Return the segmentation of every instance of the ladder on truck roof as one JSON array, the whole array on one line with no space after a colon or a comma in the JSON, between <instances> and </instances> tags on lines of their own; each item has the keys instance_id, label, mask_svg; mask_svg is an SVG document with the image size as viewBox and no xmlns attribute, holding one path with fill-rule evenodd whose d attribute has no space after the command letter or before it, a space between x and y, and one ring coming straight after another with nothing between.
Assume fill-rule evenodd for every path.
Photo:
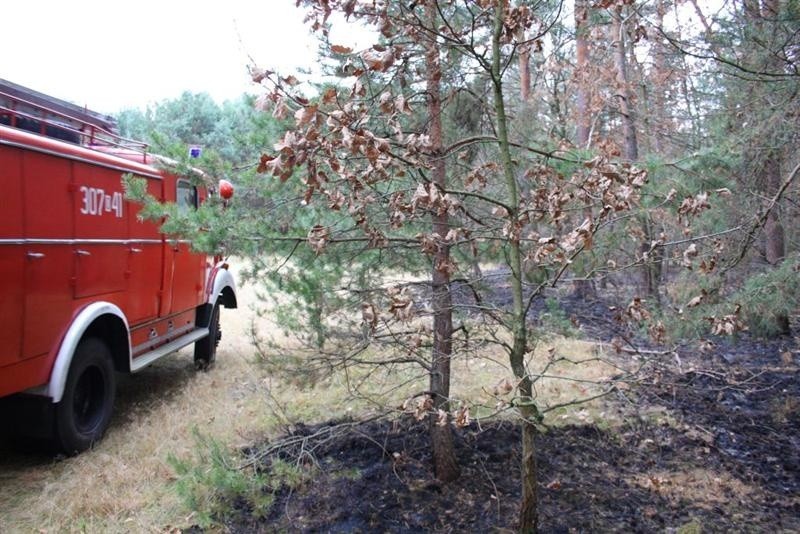
<instances>
[{"instance_id":1,"label":"ladder on truck roof","mask_svg":"<svg viewBox=\"0 0 800 534\"><path fill-rule=\"evenodd\" d=\"M0 78L0 125L6 125L75 144L112 153L116 151L141 154L143 162L147 157L148 144L120 136L117 132L117 122L113 117L101 114Z\"/></svg>"}]
</instances>

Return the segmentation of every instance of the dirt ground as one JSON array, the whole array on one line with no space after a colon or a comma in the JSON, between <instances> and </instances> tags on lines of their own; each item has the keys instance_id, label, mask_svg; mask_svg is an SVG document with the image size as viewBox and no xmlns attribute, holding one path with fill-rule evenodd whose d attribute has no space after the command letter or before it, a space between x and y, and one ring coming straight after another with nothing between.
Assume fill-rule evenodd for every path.
<instances>
[{"instance_id":1,"label":"dirt ground","mask_svg":"<svg viewBox=\"0 0 800 534\"><path fill-rule=\"evenodd\" d=\"M175 474L166 457L191 455L196 445L192 431L197 428L247 457L257 457L265 470L278 457L307 471L307 481L293 488L279 487L268 517L256 519L244 503L235 504L236 512L222 521L223 532L500 532L514 528L519 491L519 430L512 421L483 422L455 432L462 477L451 485L441 485L431 475L426 428L410 419L361 423L341 418L321 424L296 424L292 435L275 436L270 430L279 427L266 419L264 377L253 364L248 333L254 315L246 298L240 311L223 315L223 339L217 368L212 373L195 373L187 350L121 383L114 421L105 439L95 449L75 458L60 458L14 449L0 440L0 532L153 532L200 531L192 512L186 509L174 491ZM650 367L641 380L604 401L589 424L577 425L579 418L553 419L538 437L541 522L543 532L800 532L800 345L795 335L767 341L742 336L736 345L718 339L715 352L703 353L687 347L679 352L680 367L672 355ZM560 303L566 315L580 317L580 336L607 342L622 331L608 317L608 302L583 302L566 298ZM277 401L302 405L329 394L318 388L307 391L286 390ZM278 443L291 443L262 458L262 452ZM531 320L544 308L535 306ZM308 420L322 420L316 411Z\"/></svg>"},{"instance_id":2,"label":"dirt ground","mask_svg":"<svg viewBox=\"0 0 800 534\"><path fill-rule=\"evenodd\" d=\"M716 352L679 351L680 367L672 360L652 367L639 381L605 402L604 410L615 415L613 424L551 426L542 429L538 442L541 528L543 532L799 532L800 528L800 383L798 378L799 344L793 336L766 341L743 336L736 345L718 339ZM292 462L309 471L309 482L295 489L279 489L269 517L256 520L245 506L225 524L232 532L492 532L515 528L519 493L519 428L511 421L494 421L456 431L456 448L462 468L461 479L445 486L431 477L429 443L425 426L409 418L398 421L339 421L313 426L299 426L293 434L244 450L267 470L274 459ZM581 303L567 299L562 304L567 312L582 317L584 334L599 332L609 336L608 324L591 321L608 303Z\"/></svg>"}]
</instances>

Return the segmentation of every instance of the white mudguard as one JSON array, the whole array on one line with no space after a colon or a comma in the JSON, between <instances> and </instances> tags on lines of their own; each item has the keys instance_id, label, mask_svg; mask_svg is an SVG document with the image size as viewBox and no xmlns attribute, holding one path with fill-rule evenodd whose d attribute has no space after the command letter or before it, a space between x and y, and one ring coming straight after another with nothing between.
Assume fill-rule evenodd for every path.
<instances>
[{"instance_id":1,"label":"white mudguard","mask_svg":"<svg viewBox=\"0 0 800 534\"><path fill-rule=\"evenodd\" d=\"M212 307L216 304L222 293L223 289L230 288L235 298L236 294L236 286L234 276L225 268L221 268L222 263L220 263L214 273L214 278L211 292L209 296L209 303Z\"/></svg>"},{"instance_id":2,"label":"white mudguard","mask_svg":"<svg viewBox=\"0 0 800 534\"><path fill-rule=\"evenodd\" d=\"M125 330L128 334L128 346L130 355L130 337L128 323L124 313L116 305L105 302L95 302L83 309L71 324L59 348L49 382L42 393L51 398L54 403L60 402L65 388L67 377L74 353L86 330L99 317L105 315L112 315L118 317L124 324Z\"/></svg>"}]
</instances>

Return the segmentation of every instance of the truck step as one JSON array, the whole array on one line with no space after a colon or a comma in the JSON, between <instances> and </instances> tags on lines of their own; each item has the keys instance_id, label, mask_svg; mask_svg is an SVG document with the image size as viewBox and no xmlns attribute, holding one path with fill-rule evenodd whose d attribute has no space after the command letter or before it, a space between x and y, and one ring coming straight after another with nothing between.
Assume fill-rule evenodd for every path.
<instances>
[{"instance_id":1,"label":"truck step","mask_svg":"<svg viewBox=\"0 0 800 534\"><path fill-rule=\"evenodd\" d=\"M176 351L209 335L209 328L199 328L193 331L149 352L145 353L133 360L131 367L131 372L136 373L159 359Z\"/></svg>"}]
</instances>

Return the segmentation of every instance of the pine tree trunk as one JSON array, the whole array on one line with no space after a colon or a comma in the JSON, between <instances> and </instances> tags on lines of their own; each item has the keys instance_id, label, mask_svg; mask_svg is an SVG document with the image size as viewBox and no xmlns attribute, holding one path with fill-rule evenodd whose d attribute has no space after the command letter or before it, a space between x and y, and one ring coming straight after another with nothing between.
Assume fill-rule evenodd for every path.
<instances>
[{"instance_id":1,"label":"pine tree trunk","mask_svg":"<svg viewBox=\"0 0 800 534\"><path fill-rule=\"evenodd\" d=\"M778 265L785 257L785 233L780 218L780 206L776 204L770 212L765 225L766 239L766 261L772 265ZM771 199L778 191L781 185L782 154L780 149L772 149L767 151L764 165L764 180L766 187L766 196ZM777 21L780 14L780 5L779 0L764 0L762 18L768 21ZM776 55L770 54L766 62L770 70L777 71L781 70L781 64Z\"/></svg>"},{"instance_id":2,"label":"pine tree trunk","mask_svg":"<svg viewBox=\"0 0 800 534\"><path fill-rule=\"evenodd\" d=\"M623 154L626 159L632 162L637 161L639 156L636 129L636 121L631 100L630 86L627 71L627 64L624 29L622 25L622 10L619 6L614 13L612 30L614 42L614 56L618 88L617 97L619 104L620 113L622 117L624 140Z\"/></svg>"},{"instance_id":3,"label":"pine tree trunk","mask_svg":"<svg viewBox=\"0 0 800 534\"><path fill-rule=\"evenodd\" d=\"M588 30L587 25L588 21L589 7L587 0L576 0L574 12L576 35L576 120L577 124L576 135L576 146L582 150L588 147L590 134L589 91L588 84L589 80L587 71L588 67Z\"/></svg>"},{"instance_id":4,"label":"pine tree trunk","mask_svg":"<svg viewBox=\"0 0 800 534\"><path fill-rule=\"evenodd\" d=\"M627 71L627 62L625 38L625 30L622 23L623 14L621 7L617 7L614 14L612 28L614 43L614 52L615 66L617 75L619 108L622 119L624 140L623 153L624 158L631 162L636 162L639 158L638 140L636 129L636 119ZM649 257L642 266L641 272L642 286L648 296L658 302L659 298L660 272L660 257ZM638 217L645 237L641 246L641 252L648 251L654 238L653 226L649 214L645 213Z\"/></svg>"},{"instance_id":5,"label":"pine tree trunk","mask_svg":"<svg viewBox=\"0 0 800 534\"><path fill-rule=\"evenodd\" d=\"M589 7L587 0L575 0L574 19L576 31L576 129L575 144L580 150L589 148L590 126L591 122L589 106L588 67L588 59L589 53L587 36L588 32L587 25L588 21ZM584 300L596 298L596 289L592 278L583 280L576 280L573 286L573 295ZM583 213L583 218L593 219L591 200L587 199Z\"/></svg>"},{"instance_id":6,"label":"pine tree trunk","mask_svg":"<svg viewBox=\"0 0 800 534\"><path fill-rule=\"evenodd\" d=\"M448 213L432 214L432 232L441 236L432 269L432 298L434 329L431 369L429 375L429 390L432 397L435 411L439 409L448 410L452 348L452 300L450 292L450 274L446 267L450 260L450 248L443 240L449 229ZM430 121L430 134L431 150L434 158L433 183L442 189L446 189L446 170L445 161L441 156L443 149L443 136L441 110L441 72L438 43L433 39L425 56L427 75L428 110ZM429 418L435 477L444 482L455 480L461 475L455 453L450 425L438 426L436 414L432 414ZM435 6L429 3L426 7L426 15L431 28L437 28L437 12Z\"/></svg>"},{"instance_id":7,"label":"pine tree trunk","mask_svg":"<svg viewBox=\"0 0 800 534\"><path fill-rule=\"evenodd\" d=\"M525 44L520 47L518 58L520 75L520 97L523 104L529 100L531 86L530 69L530 54L531 48L529 44Z\"/></svg>"},{"instance_id":8,"label":"pine tree trunk","mask_svg":"<svg viewBox=\"0 0 800 534\"><path fill-rule=\"evenodd\" d=\"M767 262L773 265L779 264L785 258L785 234L783 226L780 219L780 210L778 205L776 204L769 213L765 225L766 240L765 253ZM776 194L781 185L781 158L777 152L770 152L764 164L764 179L766 187L766 196L770 198Z\"/></svg>"},{"instance_id":9,"label":"pine tree trunk","mask_svg":"<svg viewBox=\"0 0 800 534\"><path fill-rule=\"evenodd\" d=\"M657 36L653 50L654 55L653 72L650 85L653 97L653 106L651 111L652 139L652 146L657 155L663 155L664 146L662 139L665 130L672 130L667 128L666 109L667 92L665 86L669 77L666 64L667 46L661 36ZM658 28L663 28L666 9L663 0L656 0L656 23Z\"/></svg>"}]
</instances>

